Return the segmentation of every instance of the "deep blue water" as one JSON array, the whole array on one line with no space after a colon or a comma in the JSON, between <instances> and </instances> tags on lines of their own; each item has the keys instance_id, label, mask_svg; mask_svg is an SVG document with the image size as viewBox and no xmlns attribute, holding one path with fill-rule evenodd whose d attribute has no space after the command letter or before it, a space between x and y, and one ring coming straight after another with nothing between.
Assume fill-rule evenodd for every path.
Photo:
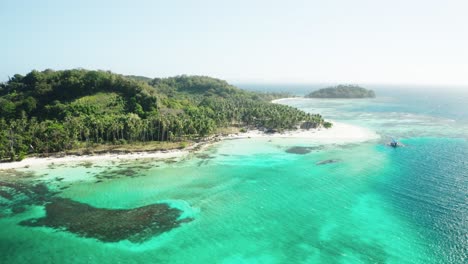
<instances>
[{"instance_id":1,"label":"deep blue water","mask_svg":"<svg viewBox=\"0 0 468 264\"><path fill-rule=\"evenodd\" d=\"M402 141L407 145L404 150L381 147L381 151L389 153L390 163L386 174L392 177L383 177L375 184L375 188L390 200L400 215L412 221L422 236L429 237L431 241L428 246L435 255L439 257L438 262L443 263L464 263L467 259L468 243L467 239L468 229L468 144L466 140L462 139L430 138L413 138Z\"/></svg>"},{"instance_id":2,"label":"deep blue water","mask_svg":"<svg viewBox=\"0 0 468 264\"><path fill-rule=\"evenodd\" d=\"M425 87L383 86L373 85L371 88L377 92L377 99L342 100L330 99L292 103L292 105L313 112L320 112L324 117L365 126L374 129L383 136L382 144L390 137L395 137L403 142L407 147L399 149L392 149L381 144L377 149L388 157L390 161L386 169L374 184L374 188L390 202L398 215L414 223L415 231L422 237L428 238L428 246L435 255L434 263L466 263L468 257L468 89L447 87ZM265 86L247 85L243 88L264 91L287 91L296 95L302 95L324 86L316 85Z\"/></svg>"}]
</instances>

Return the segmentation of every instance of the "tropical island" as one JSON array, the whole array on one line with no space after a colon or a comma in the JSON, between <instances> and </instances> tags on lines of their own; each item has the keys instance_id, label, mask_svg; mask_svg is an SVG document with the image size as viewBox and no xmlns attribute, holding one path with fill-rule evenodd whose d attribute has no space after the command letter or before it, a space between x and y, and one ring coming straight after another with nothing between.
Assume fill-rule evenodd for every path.
<instances>
[{"instance_id":1,"label":"tropical island","mask_svg":"<svg viewBox=\"0 0 468 264\"><path fill-rule=\"evenodd\" d=\"M28 155L47 155L51 153L80 154L103 152L118 150L123 152L164 150L185 148L195 142L214 135L236 133L254 129L271 133L304 128L331 127L331 123L327 122L318 114L311 114L292 107L269 102L282 96L274 93L264 94L242 90L222 80L204 76L179 76L167 78L150 78L139 76L126 76L106 71L98 71L78 69L56 71L52 70L32 71L24 76L17 74L4 83L0 83L0 160L21 160Z\"/></svg>"},{"instance_id":2,"label":"tropical island","mask_svg":"<svg viewBox=\"0 0 468 264\"><path fill-rule=\"evenodd\" d=\"M314 91L310 93L305 96L307 98L375 98L376 96L374 90L369 90L359 86L353 85L338 85L336 86L324 88Z\"/></svg>"}]
</instances>

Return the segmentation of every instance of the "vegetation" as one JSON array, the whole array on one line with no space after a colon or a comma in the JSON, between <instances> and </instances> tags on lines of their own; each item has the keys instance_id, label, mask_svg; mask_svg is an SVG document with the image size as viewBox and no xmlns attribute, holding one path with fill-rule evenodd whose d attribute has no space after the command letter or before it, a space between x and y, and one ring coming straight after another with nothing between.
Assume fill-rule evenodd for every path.
<instances>
[{"instance_id":1,"label":"vegetation","mask_svg":"<svg viewBox=\"0 0 468 264\"><path fill-rule=\"evenodd\" d=\"M332 87L325 88L312 92L304 97L311 98L375 98L375 92L372 90L368 90L364 88L358 86L352 85L340 85Z\"/></svg>"},{"instance_id":2,"label":"vegetation","mask_svg":"<svg viewBox=\"0 0 468 264\"><path fill-rule=\"evenodd\" d=\"M312 122L322 126L325 122L320 115L309 114L289 106L268 103L276 94L260 94L241 90L221 80L202 76L182 76L152 79L138 76L124 76L105 71L91 71L80 69L59 71L47 70L41 72L33 70L25 76L17 74L4 83L0 84L0 159L17 160L30 153L39 153L44 154L99 145L125 145L144 142L183 142L199 139L213 134L225 128L293 129L301 122Z\"/></svg>"}]
</instances>

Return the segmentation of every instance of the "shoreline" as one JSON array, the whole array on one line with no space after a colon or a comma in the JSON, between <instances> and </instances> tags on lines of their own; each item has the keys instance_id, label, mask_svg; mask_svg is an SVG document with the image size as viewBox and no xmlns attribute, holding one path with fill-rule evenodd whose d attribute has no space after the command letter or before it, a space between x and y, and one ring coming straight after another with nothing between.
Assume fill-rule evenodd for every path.
<instances>
[{"instance_id":1,"label":"shoreline","mask_svg":"<svg viewBox=\"0 0 468 264\"><path fill-rule=\"evenodd\" d=\"M334 127L327 129L323 128L319 128L307 130L301 129L279 133L265 133L259 130L250 130L243 133L231 134L223 136L219 135L212 136L204 141L194 144L186 148L181 149L154 151L145 151L129 153L103 153L84 155L72 155L44 157L28 157L21 161L9 162L0 163L0 171L4 170L26 168L33 166L47 165L53 163L81 162L92 161L115 160L127 160L151 158L156 159L167 159L184 157L193 152L200 151L212 144L225 140L248 139L264 138L265 139L301 139L310 142L325 144L343 144L364 142L380 138L380 136L371 130L361 127L344 123L332 121Z\"/></svg>"},{"instance_id":2,"label":"shoreline","mask_svg":"<svg viewBox=\"0 0 468 264\"><path fill-rule=\"evenodd\" d=\"M273 133L267 133L257 130L252 130L242 133L234 134L222 137L221 140L230 139L261 138L290 138L303 139L309 141L314 141L327 144L342 144L362 142L368 141L381 138L378 134L371 130L363 127L330 120L334 125L328 129L322 127L308 130L304 129L300 129L289 131Z\"/></svg>"},{"instance_id":3,"label":"shoreline","mask_svg":"<svg viewBox=\"0 0 468 264\"><path fill-rule=\"evenodd\" d=\"M162 160L167 159L180 158L186 156L192 152L203 150L208 145L216 141L216 139L215 138L197 143L183 149L160 150L152 151L137 151L129 153L112 153L112 152L88 154L82 155L60 155L58 154L47 157L28 157L20 161L8 162L4 162L0 163L0 171L5 170L27 168L31 166L41 166L56 163L79 162L98 161L125 160L148 159L160 159Z\"/></svg>"},{"instance_id":4,"label":"shoreline","mask_svg":"<svg viewBox=\"0 0 468 264\"><path fill-rule=\"evenodd\" d=\"M150 152L146 151L130 153L121 154L115 153L104 153L81 155L49 156L51 157L28 157L20 161L8 162L0 163L0 171L5 170L25 168L29 168L31 166L38 166L51 164L56 163L79 162L95 161L110 160L129 160L143 158L150 158L163 159L176 158L184 156L190 153L190 151L184 149L182 150L176 150L156 151Z\"/></svg>"},{"instance_id":5,"label":"shoreline","mask_svg":"<svg viewBox=\"0 0 468 264\"><path fill-rule=\"evenodd\" d=\"M302 129L280 132L282 133L266 133L259 130L250 130L246 132L226 135L214 135L183 149L164 150L152 151L137 151L130 153L110 153L112 152L83 155L73 155L42 157L30 157L26 158L21 161L9 162L4 162L0 163L0 170L27 168L31 166L47 165L53 163L81 162L88 161L119 160L128 160L144 158L164 159L179 158L184 157L193 152L200 151L206 147L214 143L225 140L265 138L269 139L278 138L301 139L316 143L327 144L343 144L363 142L380 138L380 136L373 131L369 129L362 127L334 121L331 121L333 124L332 128L327 129L322 127L308 130ZM295 99L293 98L282 98L271 101L277 104L283 100Z\"/></svg>"}]
</instances>

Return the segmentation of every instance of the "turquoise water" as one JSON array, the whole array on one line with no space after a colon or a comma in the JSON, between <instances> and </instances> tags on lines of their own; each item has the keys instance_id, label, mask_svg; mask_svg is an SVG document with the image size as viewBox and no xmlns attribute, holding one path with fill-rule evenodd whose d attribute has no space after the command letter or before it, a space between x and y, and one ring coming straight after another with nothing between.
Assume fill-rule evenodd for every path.
<instances>
[{"instance_id":1,"label":"turquoise water","mask_svg":"<svg viewBox=\"0 0 468 264\"><path fill-rule=\"evenodd\" d=\"M368 127L380 133L383 139L358 144L326 145L306 140L284 139L255 139L227 140L211 146L204 151L174 162L147 160L103 162L90 164L55 164L49 167L21 169L34 173L34 182L45 182L50 189L58 191L56 195L101 208L116 209L129 209L156 203L166 203L183 211L181 218L190 217L192 221L140 243L132 243L127 240L111 243L83 237L67 231L44 227L31 227L19 225L20 221L45 216L44 205L28 205L22 213L8 214L8 201L2 200L4 213L0 220L0 259L2 263L465 263L467 256L467 227L468 148L466 122L462 114L454 115L452 111L435 113L429 104L422 102L412 108L405 107L407 98L403 100L390 95L374 100L298 100L285 102L308 111L319 112L332 119ZM398 137L407 147L398 149L387 148L384 143L388 137ZM292 146L310 147L310 153L302 155L285 152ZM328 160L334 161L320 165L316 164ZM127 169L137 173L121 173ZM459 109L467 109L464 103Z\"/></svg>"}]
</instances>

